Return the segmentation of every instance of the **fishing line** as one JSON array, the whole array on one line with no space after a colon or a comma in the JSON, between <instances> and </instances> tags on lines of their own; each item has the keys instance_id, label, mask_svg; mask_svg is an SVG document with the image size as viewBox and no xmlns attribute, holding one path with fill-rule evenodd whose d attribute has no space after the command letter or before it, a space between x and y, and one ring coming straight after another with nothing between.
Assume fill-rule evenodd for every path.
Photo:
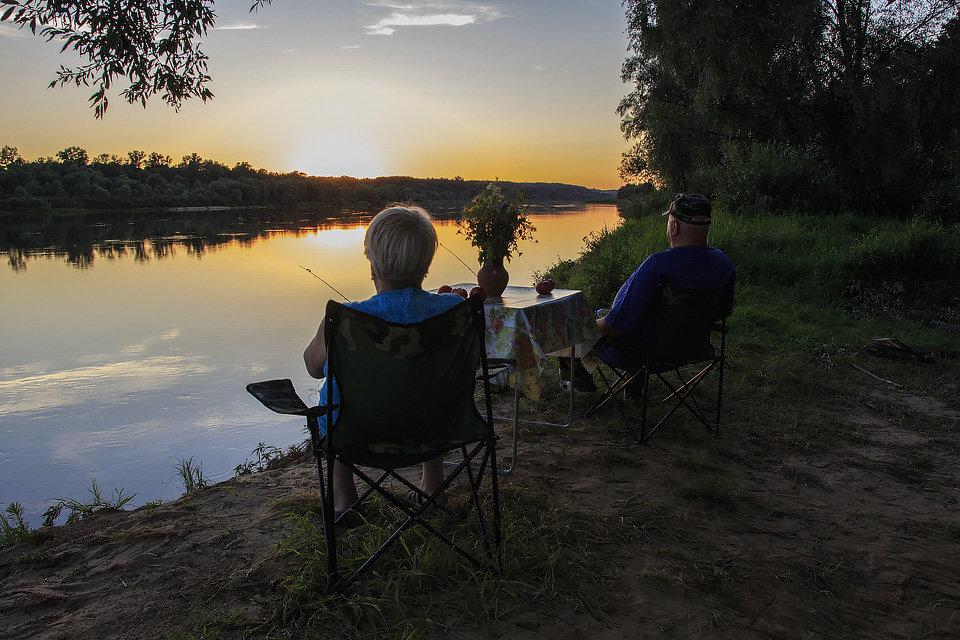
<instances>
[{"instance_id":1,"label":"fishing line","mask_svg":"<svg viewBox=\"0 0 960 640\"><path fill-rule=\"evenodd\" d=\"M297 265L312 275L323 283L339 295L344 298L345 301L350 302L352 301L334 287L327 281L315 273L310 269L302 265Z\"/></svg>"},{"instance_id":2,"label":"fishing line","mask_svg":"<svg viewBox=\"0 0 960 640\"><path fill-rule=\"evenodd\" d=\"M478 274L468 265L456 254L442 243L438 241L438 244L452 255L462 264L467 268L474 277Z\"/></svg>"}]
</instances>

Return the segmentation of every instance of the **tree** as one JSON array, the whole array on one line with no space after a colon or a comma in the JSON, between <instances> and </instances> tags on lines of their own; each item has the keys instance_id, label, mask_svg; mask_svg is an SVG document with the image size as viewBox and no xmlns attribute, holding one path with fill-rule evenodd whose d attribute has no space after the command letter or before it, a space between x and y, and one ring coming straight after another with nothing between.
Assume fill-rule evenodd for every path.
<instances>
[{"instance_id":1,"label":"tree","mask_svg":"<svg viewBox=\"0 0 960 640\"><path fill-rule=\"evenodd\" d=\"M0 168L5 168L11 165L24 163L16 147L5 145L0 150Z\"/></svg>"},{"instance_id":2,"label":"tree","mask_svg":"<svg viewBox=\"0 0 960 640\"><path fill-rule=\"evenodd\" d=\"M663 182L682 190L694 179L724 166L730 171L731 158L761 157L781 155L784 162L800 153L807 166L822 162L836 174L840 191L867 208L900 206L904 192L916 192L917 153L932 141L923 134L934 120L944 125L945 109L921 99L935 81L935 41L957 15L957 0L795 0L787 4L773 0L705 0L694 4L683 0L625 0L631 53L622 67L622 78L634 87L618 106L623 134L636 143L621 164L622 177Z\"/></svg>"},{"instance_id":3,"label":"tree","mask_svg":"<svg viewBox=\"0 0 960 640\"><path fill-rule=\"evenodd\" d=\"M169 167L172 162L172 157L164 155L157 152L151 152L147 158L146 162L148 167L152 168L163 167Z\"/></svg>"},{"instance_id":4,"label":"tree","mask_svg":"<svg viewBox=\"0 0 960 640\"><path fill-rule=\"evenodd\" d=\"M77 146L70 146L56 153L56 157L63 163L71 163L80 166L84 166L88 164L89 159L88 152L84 149Z\"/></svg>"},{"instance_id":5,"label":"tree","mask_svg":"<svg viewBox=\"0 0 960 640\"><path fill-rule=\"evenodd\" d=\"M7 5L0 20L12 23L50 41L62 42L61 52L70 49L80 56L82 62L76 68L61 67L50 88L70 84L96 87L90 98L96 118L102 118L108 106L107 92L117 80L124 78L131 83L120 93L128 103L138 102L145 106L148 99L159 94L168 105L178 110L184 100L197 97L204 101L214 97L208 88L207 59L198 42L215 23L214 0L129 0L123 3L94 0L0 0L0 6ZM251 12L273 0L253 0Z\"/></svg>"},{"instance_id":6,"label":"tree","mask_svg":"<svg viewBox=\"0 0 960 640\"><path fill-rule=\"evenodd\" d=\"M140 150L132 150L127 153L129 165L137 169L139 169L143 167L146 157L146 153Z\"/></svg>"}]
</instances>

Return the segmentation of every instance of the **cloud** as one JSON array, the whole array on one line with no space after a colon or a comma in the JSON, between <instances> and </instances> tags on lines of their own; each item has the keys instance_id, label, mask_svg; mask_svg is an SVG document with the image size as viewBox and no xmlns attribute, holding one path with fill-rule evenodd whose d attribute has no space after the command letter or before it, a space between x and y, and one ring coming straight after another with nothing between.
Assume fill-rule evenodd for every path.
<instances>
[{"instance_id":1,"label":"cloud","mask_svg":"<svg viewBox=\"0 0 960 640\"><path fill-rule=\"evenodd\" d=\"M216 30L244 30L263 29L267 29L267 26L260 25L253 23L234 23L232 24L224 25L220 25L215 27Z\"/></svg>"},{"instance_id":2,"label":"cloud","mask_svg":"<svg viewBox=\"0 0 960 640\"><path fill-rule=\"evenodd\" d=\"M345 45L340 48L344 49L359 49L360 47L360 45Z\"/></svg>"},{"instance_id":3,"label":"cloud","mask_svg":"<svg viewBox=\"0 0 960 640\"><path fill-rule=\"evenodd\" d=\"M6 24L0 23L0 37L5 37L13 39L25 39L31 37L33 37L29 30L18 29Z\"/></svg>"},{"instance_id":4,"label":"cloud","mask_svg":"<svg viewBox=\"0 0 960 640\"><path fill-rule=\"evenodd\" d=\"M368 35L393 35L398 28L417 26L463 26L491 21L503 17L495 7L469 2L452 2L420 1L406 4L400 4L392 2L368 2L369 5L392 10L390 15L366 27Z\"/></svg>"}]
</instances>

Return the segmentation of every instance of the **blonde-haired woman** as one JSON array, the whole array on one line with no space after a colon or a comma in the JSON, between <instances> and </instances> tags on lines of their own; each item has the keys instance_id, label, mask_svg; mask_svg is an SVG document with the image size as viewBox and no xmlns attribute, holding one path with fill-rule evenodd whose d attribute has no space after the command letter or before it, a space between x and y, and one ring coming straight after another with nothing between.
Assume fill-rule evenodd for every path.
<instances>
[{"instance_id":1,"label":"blonde-haired woman","mask_svg":"<svg viewBox=\"0 0 960 640\"><path fill-rule=\"evenodd\" d=\"M367 300L347 304L347 306L392 322L415 323L446 311L462 300L457 294L435 294L424 291L421 287L438 245L436 231L427 212L421 208L395 206L381 211L371 222L364 236L364 253L370 262L371 274L377 294ZM337 518L357 500L357 492L352 472L337 461L334 466L334 510ZM326 377L326 353L322 320L319 330L305 350L303 356L307 371L315 378ZM443 481L443 466L441 457L424 463L420 489L431 494ZM320 398L326 400L326 385L331 384L335 404L339 402L339 394L334 380L327 378L320 392ZM327 426L325 417L320 418L320 432L325 435ZM418 502L421 496L412 490L408 496L411 501Z\"/></svg>"}]
</instances>

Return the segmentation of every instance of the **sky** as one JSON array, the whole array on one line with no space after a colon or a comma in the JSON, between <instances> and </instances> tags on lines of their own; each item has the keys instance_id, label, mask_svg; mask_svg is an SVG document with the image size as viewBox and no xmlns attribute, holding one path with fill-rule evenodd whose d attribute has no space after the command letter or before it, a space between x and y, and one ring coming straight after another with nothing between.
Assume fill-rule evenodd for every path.
<instances>
[{"instance_id":1,"label":"sky","mask_svg":"<svg viewBox=\"0 0 960 640\"><path fill-rule=\"evenodd\" d=\"M370 177L384 175L561 182L611 190L621 185L616 168L627 145L620 133L616 105L629 88L620 81L620 66L626 54L625 20L620 0L498 0L487 2L412 0L279 0L251 14L249 0L222 0L216 3L217 27L202 40L209 64L214 101L189 100L178 113L156 98L145 108L125 104L115 91L104 119L96 120L88 102L90 87L46 88L61 64L69 66L77 59L59 52L60 47L0 22L0 145L15 146L26 160L49 156L68 146L81 146L92 157L102 153L123 155L134 149L170 155L175 161L192 152L231 166L242 161L272 171L301 171L310 175Z\"/></svg>"}]
</instances>

